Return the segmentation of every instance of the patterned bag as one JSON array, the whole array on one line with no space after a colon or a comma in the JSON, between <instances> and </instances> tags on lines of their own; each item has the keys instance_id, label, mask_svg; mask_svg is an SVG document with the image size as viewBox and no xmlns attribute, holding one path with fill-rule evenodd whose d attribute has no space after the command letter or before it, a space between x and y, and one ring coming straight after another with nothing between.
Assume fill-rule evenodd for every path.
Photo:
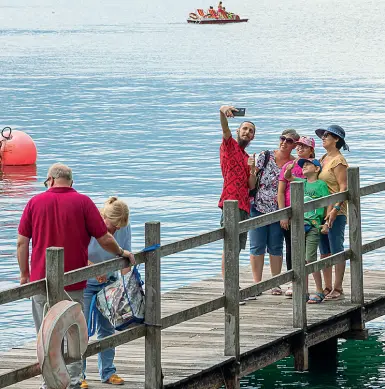
<instances>
[{"instance_id":1,"label":"patterned bag","mask_svg":"<svg viewBox=\"0 0 385 389\"><path fill-rule=\"evenodd\" d=\"M142 289L143 282L135 265L131 271L118 280L108 285L96 294L91 302L90 315L88 322L89 336L92 336L95 332L95 318L93 311L97 308L103 316L107 318L114 328L119 331L123 330L133 323L140 323L144 321L145 305L143 287Z\"/></svg>"}]
</instances>

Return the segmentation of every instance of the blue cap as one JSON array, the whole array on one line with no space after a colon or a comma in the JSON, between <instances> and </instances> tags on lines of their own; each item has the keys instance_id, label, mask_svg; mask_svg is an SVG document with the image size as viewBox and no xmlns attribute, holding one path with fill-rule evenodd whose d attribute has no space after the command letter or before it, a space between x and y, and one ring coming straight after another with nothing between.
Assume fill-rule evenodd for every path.
<instances>
[{"instance_id":1,"label":"blue cap","mask_svg":"<svg viewBox=\"0 0 385 389\"><path fill-rule=\"evenodd\" d=\"M307 162L309 162L316 166L320 168L320 171L322 171L322 167L320 161L317 159L309 159L301 158L303 159L299 159L297 163L302 169L303 167L303 165Z\"/></svg>"},{"instance_id":2,"label":"blue cap","mask_svg":"<svg viewBox=\"0 0 385 389\"><path fill-rule=\"evenodd\" d=\"M324 129L319 129L315 130L316 135L321 139L325 131L326 132L331 133L339 137L343 143L343 149L349 151L349 148L344 139L345 137L345 132L343 128L338 125L330 125L326 130Z\"/></svg>"}]
</instances>

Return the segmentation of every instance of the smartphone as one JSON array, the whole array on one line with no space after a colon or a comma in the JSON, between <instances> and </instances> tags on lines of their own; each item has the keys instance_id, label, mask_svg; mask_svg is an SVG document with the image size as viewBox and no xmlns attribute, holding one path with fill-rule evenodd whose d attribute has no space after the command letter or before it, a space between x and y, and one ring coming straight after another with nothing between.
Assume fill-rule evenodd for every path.
<instances>
[{"instance_id":1,"label":"smartphone","mask_svg":"<svg viewBox=\"0 0 385 389\"><path fill-rule=\"evenodd\" d=\"M245 114L246 108L235 108L239 111L232 111L234 116L245 116Z\"/></svg>"}]
</instances>

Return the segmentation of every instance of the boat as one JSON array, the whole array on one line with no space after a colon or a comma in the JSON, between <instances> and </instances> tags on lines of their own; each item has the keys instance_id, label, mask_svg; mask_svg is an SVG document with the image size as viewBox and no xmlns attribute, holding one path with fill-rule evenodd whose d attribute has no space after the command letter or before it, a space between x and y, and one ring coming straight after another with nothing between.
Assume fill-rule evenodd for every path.
<instances>
[{"instance_id":1,"label":"boat","mask_svg":"<svg viewBox=\"0 0 385 389\"><path fill-rule=\"evenodd\" d=\"M228 12L223 11L225 10L216 11L211 8L206 12L202 9L197 9L196 12L191 12L187 20L188 23L199 24L218 24L239 23L246 22L249 20L246 18L242 18L238 15Z\"/></svg>"},{"instance_id":2,"label":"boat","mask_svg":"<svg viewBox=\"0 0 385 389\"><path fill-rule=\"evenodd\" d=\"M190 19L191 18L187 19L188 24L189 23L200 24L219 24L238 23L247 22L248 20L247 18L233 19Z\"/></svg>"}]
</instances>

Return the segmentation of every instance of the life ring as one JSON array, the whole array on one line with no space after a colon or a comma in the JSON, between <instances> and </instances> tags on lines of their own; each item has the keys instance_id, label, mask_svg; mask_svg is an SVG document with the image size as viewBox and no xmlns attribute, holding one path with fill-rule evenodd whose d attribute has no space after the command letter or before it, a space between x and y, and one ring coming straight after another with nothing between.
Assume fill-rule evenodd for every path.
<instances>
[{"instance_id":1,"label":"life ring","mask_svg":"<svg viewBox=\"0 0 385 389\"><path fill-rule=\"evenodd\" d=\"M194 13L190 13L189 16L190 19L197 20L198 18L198 16Z\"/></svg>"},{"instance_id":2,"label":"life ring","mask_svg":"<svg viewBox=\"0 0 385 389\"><path fill-rule=\"evenodd\" d=\"M76 302L64 300L57 303L49 310L42 323L37 340L37 355L41 371L48 388L57 389L66 389L70 382L70 377L66 367L62 352L62 343L65 335L67 339L68 357L79 360L87 349L88 341L87 324L80 304Z\"/></svg>"}]
</instances>

